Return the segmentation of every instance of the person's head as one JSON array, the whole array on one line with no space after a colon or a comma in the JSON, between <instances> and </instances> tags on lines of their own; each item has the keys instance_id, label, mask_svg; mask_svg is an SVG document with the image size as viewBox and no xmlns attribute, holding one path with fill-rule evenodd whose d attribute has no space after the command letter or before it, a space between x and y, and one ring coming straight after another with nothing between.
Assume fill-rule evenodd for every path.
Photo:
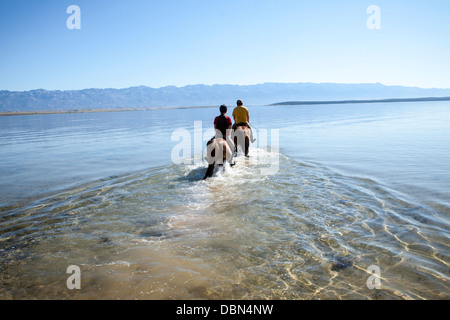
<instances>
[{"instance_id":1,"label":"person's head","mask_svg":"<svg viewBox=\"0 0 450 320\"><path fill-rule=\"evenodd\" d=\"M243 104L242 100L237 100L236 104L238 105L236 106L242 106Z\"/></svg>"},{"instance_id":2,"label":"person's head","mask_svg":"<svg viewBox=\"0 0 450 320\"><path fill-rule=\"evenodd\" d=\"M221 114L223 115L226 114L227 110L227 106L223 104L224 105L221 105L219 109Z\"/></svg>"}]
</instances>

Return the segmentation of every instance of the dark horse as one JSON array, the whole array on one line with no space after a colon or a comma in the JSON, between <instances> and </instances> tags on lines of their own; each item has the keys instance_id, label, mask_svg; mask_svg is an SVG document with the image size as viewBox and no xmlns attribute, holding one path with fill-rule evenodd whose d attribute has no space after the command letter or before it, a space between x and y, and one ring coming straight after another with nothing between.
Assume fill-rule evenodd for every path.
<instances>
[{"instance_id":1,"label":"dark horse","mask_svg":"<svg viewBox=\"0 0 450 320\"><path fill-rule=\"evenodd\" d=\"M225 139L219 138L213 138L207 142L207 155L208 167L205 175L203 179L204 180L212 176L214 172L215 165L218 164L219 166L224 164L227 160L232 166L233 153L228 143ZM220 156L222 153L222 157Z\"/></svg>"}]
</instances>

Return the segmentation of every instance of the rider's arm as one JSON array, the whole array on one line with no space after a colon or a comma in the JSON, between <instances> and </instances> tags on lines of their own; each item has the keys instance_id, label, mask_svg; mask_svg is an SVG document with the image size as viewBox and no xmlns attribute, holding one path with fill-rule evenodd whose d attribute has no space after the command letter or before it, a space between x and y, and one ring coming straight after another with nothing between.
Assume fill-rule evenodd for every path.
<instances>
[{"instance_id":1,"label":"rider's arm","mask_svg":"<svg viewBox=\"0 0 450 320\"><path fill-rule=\"evenodd\" d=\"M230 118L228 116L227 120L228 126L226 131L226 135L229 136L231 135L232 126L232 122Z\"/></svg>"}]
</instances>

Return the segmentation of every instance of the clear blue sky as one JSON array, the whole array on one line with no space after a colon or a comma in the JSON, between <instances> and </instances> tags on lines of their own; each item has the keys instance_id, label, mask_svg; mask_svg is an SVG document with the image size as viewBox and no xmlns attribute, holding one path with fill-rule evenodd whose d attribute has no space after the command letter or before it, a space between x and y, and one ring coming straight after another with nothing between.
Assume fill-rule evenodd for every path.
<instances>
[{"instance_id":1,"label":"clear blue sky","mask_svg":"<svg viewBox=\"0 0 450 320\"><path fill-rule=\"evenodd\" d=\"M128 0L1 0L0 5L0 90L60 89L107 88L121 88L144 85L156 88L169 85L182 86L192 84L253 84L267 82L295 82L380 83L391 85L450 88L450 1L446 0L368 0L280 0L274 1L252 0ZM66 27L67 7L74 4L81 8L81 30L70 30ZM381 30L369 30L366 25L368 5L379 5L381 12Z\"/></svg>"}]
</instances>

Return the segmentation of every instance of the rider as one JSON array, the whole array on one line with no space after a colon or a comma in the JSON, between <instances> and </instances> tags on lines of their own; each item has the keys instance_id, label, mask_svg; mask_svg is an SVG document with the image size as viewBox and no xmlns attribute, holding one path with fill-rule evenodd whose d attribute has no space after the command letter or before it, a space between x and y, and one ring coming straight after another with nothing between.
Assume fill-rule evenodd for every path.
<instances>
[{"instance_id":1,"label":"rider","mask_svg":"<svg viewBox=\"0 0 450 320\"><path fill-rule=\"evenodd\" d=\"M217 129L222 134L222 138L225 139L229 136L232 128L232 121L230 117L226 116L227 110L227 106L225 105L221 105L219 109L221 114L221 115L215 118L214 123L214 128L216 131L216 137L217 135Z\"/></svg>"},{"instance_id":2,"label":"rider","mask_svg":"<svg viewBox=\"0 0 450 320\"><path fill-rule=\"evenodd\" d=\"M230 144L231 142L230 138L232 127L232 121L230 117L226 116L227 110L227 106L223 104L219 108L221 115L216 117L214 121L215 136L208 141L207 146L213 143L217 146L219 146L216 139L219 138L226 140L227 144L223 145L223 144L220 145L222 147L227 149L227 159L230 163L231 167L235 165L232 161L233 157L233 153L231 151L231 159L228 158L228 150L231 150ZM205 179L212 176L214 169L214 162L209 164L207 171L204 178ZM215 146L211 153L211 157L215 158ZM218 143L223 143L223 142Z\"/></svg>"},{"instance_id":3,"label":"rider","mask_svg":"<svg viewBox=\"0 0 450 320\"><path fill-rule=\"evenodd\" d=\"M233 111L232 115L235 121L235 123L232 127L234 131L239 126L247 126L250 130L250 139L252 143L256 141L257 140L253 138L253 133L249 123L249 114L248 110L243 104L242 100L237 100L236 105L237 103L237 106Z\"/></svg>"}]
</instances>

